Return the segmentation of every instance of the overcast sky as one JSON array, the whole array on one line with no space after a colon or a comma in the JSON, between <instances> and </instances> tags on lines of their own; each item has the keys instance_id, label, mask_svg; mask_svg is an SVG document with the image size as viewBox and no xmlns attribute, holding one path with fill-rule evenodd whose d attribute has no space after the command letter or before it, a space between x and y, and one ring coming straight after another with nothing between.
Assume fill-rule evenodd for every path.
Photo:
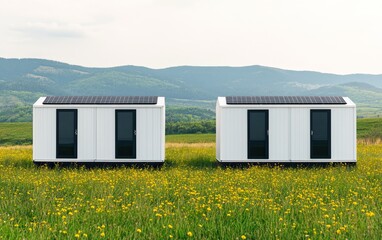
<instances>
[{"instance_id":1,"label":"overcast sky","mask_svg":"<svg viewBox=\"0 0 382 240\"><path fill-rule=\"evenodd\" d=\"M231 66L261 65L299 70L311 70L335 73L382 73L382 0L261 0L108 0L104 1L92 0L0 0L0 57L13 58L44 58L86 66L139 65L156 68L183 65L214 66L218 65Z\"/></svg>"}]
</instances>

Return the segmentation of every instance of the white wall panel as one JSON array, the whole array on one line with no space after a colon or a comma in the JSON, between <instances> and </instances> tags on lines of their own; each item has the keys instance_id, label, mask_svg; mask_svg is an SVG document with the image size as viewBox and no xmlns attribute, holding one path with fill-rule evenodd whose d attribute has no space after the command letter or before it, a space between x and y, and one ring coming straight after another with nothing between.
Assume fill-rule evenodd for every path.
<instances>
[{"instance_id":1,"label":"white wall panel","mask_svg":"<svg viewBox=\"0 0 382 240\"><path fill-rule=\"evenodd\" d=\"M332 154L332 160L339 161L344 161L355 160L354 150L355 146L355 142L354 140L355 136L354 127L355 123L354 114L354 108L338 108L331 110L331 130L332 142L331 146Z\"/></svg>"},{"instance_id":2,"label":"white wall panel","mask_svg":"<svg viewBox=\"0 0 382 240\"><path fill-rule=\"evenodd\" d=\"M239 108L222 108L221 111L221 137L221 143L220 155L222 161L247 161L247 109Z\"/></svg>"},{"instance_id":3,"label":"white wall panel","mask_svg":"<svg viewBox=\"0 0 382 240\"><path fill-rule=\"evenodd\" d=\"M160 160L161 158L161 109L159 108L155 108L151 109L152 114L152 118L147 118L147 122L152 125L153 130L152 133L152 148L153 148L151 160Z\"/></svg>"},{"instance_id":4,"label":"white wall panel","mask_svg":"<svg viewBox=\"0 0 382 240\"><path fill-rule=\"evenodd\" d=\"M163 161L165 160L165 134L166 118L165 111L165 107L166 106L162 107L160 111L161 111L161 119L160 126L161 124L160 135L161 133L160 142L160 148L161 156L160 160Z\"/></svg>"},{"instance_id":5,"label":"white wall panel","mask_svg":"<svg viewBox=\"0 0 382 240\"><path fill-rule=\"evenodd\" d=\"M306 108L291 108L291 138L290 142L291 146L291 160L310 160L310 109Z\"/></svg>"},{"instance_id":6,"label":"white wall panel","mask_svg":"<svg viewBox=\"0 0 382 240\"><path fill-rule=\"evenodd\" d=\"M56 109L52 108L33 108L33 159L37 161L40 160L54 160L56 157Z\"/></svg>"},{"instance_id":7,"label":"white wall panel","mask_svg":"<svg viewBox=\"0 0 382 240\"><path fill-rule=\"evenodd\" d=\"M136 148L137 152L136 156L138 160L145 158L143 157L150 158L148 155L150 155L148 152L147 145L152 145L147 143L147 141L151 141L151 139L149 139L149 133L147 132L151 131L151 130L146 121L149 114L146 110L147 109L138 109L136 115L137 119L136 124L137 129L136 142Z\"/></svg>"},{"instance_id":8,"label":"white wall panel","mask_svg":"<svg viewBox=\"0 0 382 240\"><path fill-rule=\"evenodd\" d=\"M269 161L288 161L290 158L290 109L286 108L270 108L269 111Z\"/></svg>"},{"instance_id":9,"label":"white wall panel","mask_svg":"<svg viewBox=\"0 0 382 240\"><path fill-rule=\"evenodd\" d=\"M162 153L165 150L160 148L165 146L161 144L162 138L162 125L161 121L162 117L160 108L141 108L136 109L136 159L115 159L115 109L98 108L97 113L97 160L105 161L109 161L113 160L118 161L154 161L163 160Z\"/></svg>"},{"instance_id":10,"label":"white wall panel","mask_svg":"<svg viewBox=\"0 0 382 240\"><path fill-rule=\"evenodd\" d=\"M162 139L161 135L162 131L161 126L161 109L157 108L147 108L143 109L137 109L137 160L142 161L153 160L157 161L162 159L161 141Z\"/></svg>"},{"instance_id":11,"label":"white wall panel","mask_svg":"<svg viewBox=\"0 0 382 240\"><path fill-rule=\"evenodd\" d=\"M356 161L356 113L355 107L327 106L303 106L299 105L295 106L241 106L237 105L227 106L222 99L218 99L216 111L216 134L216 156L219 161L237 161L241 162L272 161L325 162L336 161L341 162ZM269 109L269 159L247 159L247 111L250 109ZM332 159L310 159L310 113L311 109L331 109L331 147Z\"/></svg>"},{"instance_id":12,"label":"white wall panel","mask_svg":"<svg viewBox=\"0 0 382 240\"><path fill-rule=\"evenodd\" d=\"M158 104L154 106L144 105L50 105L44 105L43 102L45 98L43 97L37 100L33 108L33 161L68 161L72 162L77 161L81 162L85 161L128 162L151 161L157 162L164 161L165 157L165 101L163 97L158 97ZM78 149L77 159L56 159L56 109L78 109ZM136 110L137 137L136 148L136 159L115 159L115 113L116 109Z\"/></svg>"},{"instance_id":13,"label":"white wall panel","mask_svg":"<svg viewBox=\"0 0 382 240\"><path fill-rule=\"evenodd\" d=\"M217 101L216 108L216 159L219 160L221 159L220 151L221 147L221 133L220 135L221 129L220 131L221 123L221 109L218 104L218 102Z\"/></svg>"},{"instance_id":14,"label":"white wall panel","mask_svg":"<svg viewBox=\"0 0 382 240\"><path fill-rule=\"evenodd\" d=\"M83 160L92 161L96 160L97 152L97 108L79 108L78 111L78 128L77 133L78 139L78 159L79 161Z\"/></svg>"},{"instance_id":15,"label":"white wall panel","mask_svg":"<svg viewBox=\"0 0 382 240\"><path fill-rule=\"evenodd\" d=\"M97 131L96 135L97 141L97 160L104 160L109 161L115 159L115 109L109 108L98 108L97 111L97 121L96 119Z\"/></svg>"}]
</instances>

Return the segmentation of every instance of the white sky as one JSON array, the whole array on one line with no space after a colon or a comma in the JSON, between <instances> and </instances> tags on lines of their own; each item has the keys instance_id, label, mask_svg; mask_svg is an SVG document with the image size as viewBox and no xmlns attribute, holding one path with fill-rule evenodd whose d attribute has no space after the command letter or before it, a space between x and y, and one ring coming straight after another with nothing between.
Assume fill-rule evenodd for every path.
<instances>
[{"instance_id":1,"label":"white sky","mask_svg":"<svg viewBox=\"0 0 382 240\"><path fill-rule=\"evenodd\" d=\"M156 68L183 65L214 66L218 65L231 66L260 65L300 70L311 70L336 73L382 73L382 0L376 0L214 0L110 0L104 1L90 0L0 0L0 57L13 58L46 58L86 66L96 66L139 65Z\"/></svg>"}]
</instances>

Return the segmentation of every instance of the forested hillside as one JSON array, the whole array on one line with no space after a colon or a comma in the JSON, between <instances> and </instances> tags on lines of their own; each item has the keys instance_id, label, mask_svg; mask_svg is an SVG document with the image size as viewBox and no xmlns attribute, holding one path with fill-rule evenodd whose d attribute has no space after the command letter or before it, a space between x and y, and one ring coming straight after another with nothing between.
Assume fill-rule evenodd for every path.
<instances>
[{"instance_id":1,"label":"forested hillside","mask_svg":"<svg viewBox=\"0 0 382 240\"><path fill-rule=\"evenodd\" d=\"M339 75L305 71L293 71L261 66L233 67L206 67L184 66L161 69L154 69L136 66L124 66L108 68L93 68L77 66L54 61L39 59L8 59L0 58L0 121L31 121L31 106L38 97L49 95L151 95L166 96L167 106L173 106L170 119L183 120L213 118L213 114L205 110L213 110L217 96L236 95L334 95L349 96L357 103L359 116L379 116L382 104L382 75L357 74L347 75Z\"/></svg>"}]
</instances>

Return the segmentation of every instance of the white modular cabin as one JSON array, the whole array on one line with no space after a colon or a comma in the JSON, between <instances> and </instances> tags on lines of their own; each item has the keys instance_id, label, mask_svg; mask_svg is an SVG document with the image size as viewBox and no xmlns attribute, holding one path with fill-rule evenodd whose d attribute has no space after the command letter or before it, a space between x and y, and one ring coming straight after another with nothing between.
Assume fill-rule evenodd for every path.
<instances>
[{"instance_id":1,"label":"white modular cabin","mask_svg":"<svg viewBox=\"0 0 382 240\"><path fill-rule=\"evenodd\" d=\"M33 162L38 163L61 162L87 163L91 162L110 163L163 163L165 158L165 98L144 96L139 97L127 96L114 96L110 97L102 96L49 96L39 98L33 106Z\"/></svg>"},{"instance_id":2,"label":"white modular cabin","mask_svg":"<svg viewBox=\"0 0 382 240\"><path fill-rule=\"evenodd\" d=\"M317 96L299 97L285 96L264 97L256 96L248 97L240 96L232 97L218 97L216 108L216 157L218 162L235 163L260 162L299 162L303 163L318 162L356 162L356 106L348 97Z\"/></svg>"}]
</instances>

